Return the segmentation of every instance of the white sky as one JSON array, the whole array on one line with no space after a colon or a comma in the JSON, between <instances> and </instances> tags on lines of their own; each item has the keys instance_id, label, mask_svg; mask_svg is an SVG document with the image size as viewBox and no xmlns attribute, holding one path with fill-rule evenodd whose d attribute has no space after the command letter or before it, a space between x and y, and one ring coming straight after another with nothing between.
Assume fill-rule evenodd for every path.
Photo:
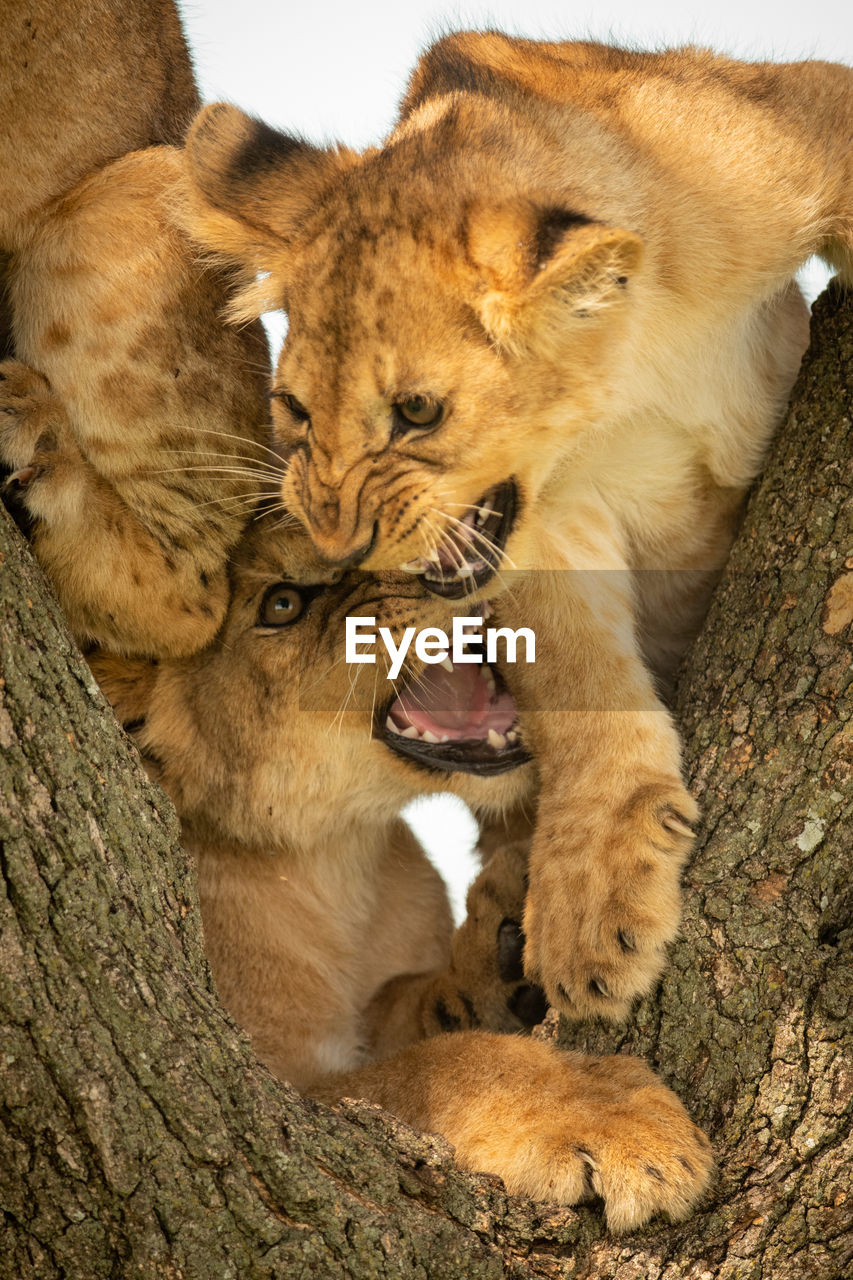
<instances>
[{"instance_id":1,"label":"white sky","mask_svg":"<svg viewBox=\"0 0 853 1280\"><path fill-rule=\"evenodd\" d=\"M696 42L748 59L794 60L810 57L853 63L853 2L846 0L600 0L594 6L587 0L496 0L455 4L432 0L317 0L286 4L263 0L178 0L205 100L227 99L266 121L319 142L334 139L358 147L379 141L392 125L407 74L425 44L446 29L492 26L514 34L553 39L592 38L628 42L642 48ZM470 851L474 837L473 821L461 805L448 801L420 802L412 824L449 881L458 919L462 912L464 887L476 870Z\"/></svg>"}]
</instances>

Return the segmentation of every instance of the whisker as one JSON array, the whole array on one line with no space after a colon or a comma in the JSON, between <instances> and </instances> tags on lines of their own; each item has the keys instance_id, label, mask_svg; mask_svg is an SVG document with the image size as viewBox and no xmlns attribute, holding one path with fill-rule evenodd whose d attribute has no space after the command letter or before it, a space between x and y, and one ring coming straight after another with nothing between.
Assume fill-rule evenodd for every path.
<instances>
[{"instance_id":1,"label":"whisker","mask_svg":"<svg viewBox=\"0 0 853 1280\"><path fill-rule=\"evenodd\" d=\"M220 439L234 440L248 448L258 449L268 454L286 468L287 463L276 450L260 442L235 433L221 431L215 428L198 427L193 429L195 435L209 435Z\"/></svg>"},{"instance_id":2,"label":"whisker","mask_svg":"<svg viewBox=\"0 0 853 1280\"><path fill-rule=\"evenodd\" d=\"M272 478L268 472L245 468L239 468L220 466L211 466L189 465L191 466L155 469L146 469L144 473L149 476L175 474L186 474L192 472L225 475L232 475L252 479L257 479L268 481Z\"/></svg>"},{"instance_id":3,"label":"whisker","mask_svg":"<svg viewBox=\"0 0 853 1280\"><path fill-rule=\"evenodd\" d=\"M308 693L322 681L328 677L335 668L345 661L345 655L334 661L316 676L317 677L305 686L300 679L300 700L304 692Z\"/></svg>"},{"instance_id":4,"label":"whisker","mask_svg":"<svg viewBox=\"0 0 853 1280\"><path fill-rule=\"evenodd\" d=\"M343 726L343 719L349 705L351 699L353 698L358 681L361 674L362 666L358 665L354 674L348 671L349 689L343 704L332 723L331 729L337 723L338 725L338 736L340 736Z\"/></svg>"},{"instance_id":5,"label":"whisker","mask_svg":"<svg viewBox=\"0 0 853 1280\"><path fill-rule=\"evenodd\" d=\"M500 584L503 590L508 593L515 599L512 586L505 579L500 569L496 568L493 571L493 575ZM491 543L489 539L484 538L483 540L489 548L498 553L498 549ZM446 519L456 520L455 517L449 516L432 508L438 516L444 515ZM517 567L510 557L506 557L509 563L510 569L517 569ZM501 559L506 554L501 552ZM478 589L475 587L471 594Z\"/></svg>"},{"instance_id":6,"label":"whisker","mask_svg":"<svg viewBox=\"0 0 853 1280\"><path fill-rule=\"evenodd\" d=\"M273 508L265 507L254 516L255 521L273 515L277 510L283 513L280 519L276 521L271 525L272 529L300 526L300 521L283 507L277 507Z\"/></svg>"},{"instance_id":7,"label":"whisker","mask_svg":"<svg viewBox=\"0 0 853 1280\"><path fill-rule=\"evenodd\" d=\"M194 503L194 508L199 509L211 505L234 506L236 510L240 504L244 504L248 510L256 505L266 497L263 491L257 494L245 495L240 494L230 495Z\"/></svg>"},{"instance_id":8,"label":"whisker","mask_svg":"<svg viewBox=\"0 0 853 1280\"><path fill-rule=\"evenodd\" d=\"M279 512L283 513L292 523L297 524L301 523L285 504L268 502L264 506L263 510L259 512L259 518L266 516L271 516ZM272 494L274 498L278 494Z\"/></svg>"},{"instance_id":9,"label":"whisker","mask_svg":"<svg viewBox=\"0 0 853 1280\"><path fill-rule=\"evenodd\" d=\"M451 530L447 529L445 533L445 545L454 550L458 554L457 565L457 571L461 569L466 563L464 548L460 548ZM458 576L463 585L463 595L470 597L474 595L475 588L470 575L459 572ZM441 519L443 514L434 508L429 508Z\"/></svg>"},{"instance_id":10,"label":"whisker","mask_svg":"<svg viewBox=\"0 0 853 1280\"><path fill-rule=\"evenodd\" d=\"M450 502L443 505L446 507L456 507L468 510L472 510L474 505L470 504ZM483 506L478 506L477 509L480 513L484 513L488 515L497 515L501 514L496 510Z\"/></svg>"},{"instance_id":11,"label":"whisker","mask_svg":"<svg viewBox=\"0 0 853 1280\"><path fill-rule=\"evenodd\" d=\"M265 460L259 459L246 458L238 454L219 453L212 451L190 451L178 449L160 451L165 454L183 455L189 461L179 470L188 470L195 465L194 459L204 457L216 459L221 459L225 462L233 461L245 463L248 468L264 474L270 479L280 484L286 474L285 470L275 468ZM212 465L208 462L203 465Z\"/></svg>"},{"instance_id":12,"label":"whisker","mask_svg":"<svg viewBox=\"0 0 853 1280\"><path fill-rule=\"evenodd\" d=\"M378 675L378 665L374 667L374 683L370 718L367 727L367 732L368 740L371 738L376 715L376 703Z\"/></svg>"},{"instance_id":13,"label":"whisker","mask_svg":"<svg viewBox=\"0 0 853 1280\"><path fill-rule=\"evenodd\" d=\"M439 547L443 544L447 546L448 551L456 558L459 553L459 549L455 542L448 543L447 539L442 536L442 532L433 524L428 515L424 514L423 519L434 534L438 535L438 543ZM457 559L457 569L465 563L464 558Z\"/></svg>"},{"instance_id":14,"label":"whisker","mask_svg":"<svg viewBox=\"0 0 853 1280\"><path fill-rule=\"evenodd\" d=\"M236 441L247 449L258 449L270 455L286 469L287 464L278 451L254 439L232 432L223 431L213 427L193 426L185 429L191 433L193 439L203 436L208 436L215 439L232 440ZM189 443L186 450L193 453L197 452L194 443ZM160 452L182 452L182 450L164 450Z\"/></svg>"}]
</instances>

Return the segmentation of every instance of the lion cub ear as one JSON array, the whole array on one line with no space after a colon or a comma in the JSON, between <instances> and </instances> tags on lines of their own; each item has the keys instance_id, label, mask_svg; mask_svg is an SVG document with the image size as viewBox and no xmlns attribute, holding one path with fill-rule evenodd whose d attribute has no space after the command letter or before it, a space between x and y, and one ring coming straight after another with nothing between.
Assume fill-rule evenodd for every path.
<instances>
[{"instance_id":1,"label":"lion cub ear","mask_svg":"<svg viewBox=\"0 0 853 1280\"><path fill-rule=\"evenodd\" d=\"M475 204L469 211L467 226L468 252L477 274L477 296L474 305L487 332L497 344L511 354L520 354L535 343L538 349L559 344L569 330L570 321L582 322L622 301L628 281L640 264L644 245L636 234L589 220L582 215L559 207L542 208L524 199L500 205Z\"/></svg>"},{"instance_id":2,"label":"lion cub ear","mask_svg":"<svg viewBox=\"0 0 853 1280\"><path fill-rule=\"evenodd\" d=\"M196 117L188 133L185 148L189 193L187 228L194 239L251 271L270 271L279 266L299 239L306 217L315 209L320 196L357 158L344 148L317 148L300 138L280 132L224 102L205 107Z\"/></svg>"}]
</instances>

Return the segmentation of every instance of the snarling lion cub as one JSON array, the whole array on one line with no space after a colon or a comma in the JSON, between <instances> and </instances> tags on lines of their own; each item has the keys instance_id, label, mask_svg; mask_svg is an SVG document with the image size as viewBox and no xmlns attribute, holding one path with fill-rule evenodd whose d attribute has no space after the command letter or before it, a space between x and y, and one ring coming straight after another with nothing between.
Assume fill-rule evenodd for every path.
<instances>
[{"instance_id":1,"label":"snarling lion cub","mask_svg":"<svg viewBox=\"0 0 853 1280\"><path fill-rule=\"evenodd\" d=\"M442 39L423 56L412 77L398 125L383 147L363 153L312 147L219 104L203 111L189 137L196 236L248 272L235 315L285 305L290 328L274 381L274 421L290 463L282 494L329 563L407 568L438 596L496 598L510 585L514 623L536 631L538 658L519 687L523 727L541 765L542 793L525 915L527 973L566 1013L618 1016L657 976L679 919L679 877L698 812L681 779L679 737L659 697L697 627L736 530L745 494L778 424L807 339L806 307L791 277L814 251L850 271L853 234L853 70L828 63L744 64L691 48L646 55L590 43L542 43L467 32Z\"/></svg>"},{"instance_id":2,"label":"snarling lion cub","mask_svg":"<svg viewBox=\"0 0 853 1280\"><path fill-rule=\"evenodd\" d=\"M229 330L220 319L228 282L221 270L202 266L173 213L184 183L178 146L199 102L180 25L171 0L135 5L113 0L78 0L65 4L0 0L0 286L9 322L8 347L31 368L3 366L4 410L11 420L34 396L41 414L26 413L31 433L0 432L0 458L27 499L36 553L51 574L76 639L148 654L191 652L215 634L227 605L226 554L238 539L249 510L244 498L273 485L259 442L266 437L268 354L259 325ZM40 501L50 475L50 501Z\"/></svg>"}]
</instances>

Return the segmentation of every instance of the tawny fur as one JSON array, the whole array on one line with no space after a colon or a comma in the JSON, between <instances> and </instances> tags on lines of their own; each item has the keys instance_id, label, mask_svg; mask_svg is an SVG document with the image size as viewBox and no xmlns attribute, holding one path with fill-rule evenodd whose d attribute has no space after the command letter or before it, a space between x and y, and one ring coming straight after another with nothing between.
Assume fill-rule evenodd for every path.
<instances>
[{"instance_id":1,"label":"tawny fur","mask_svg":"<svg viewBox=\"0 0 853 1280\"><path fill-rule=\"evenodd\" d=\"M221 104L204 110L189 135L193 234L247 272L235 314L285 304L290 328L275 377L277 434L291 458L282 493L328 561L343 563L369 545L366 568L401 566L454 541L454 520L496 485L515 478L523 506L506 547L504 567L523 571L507 585L500 573L481 591L538 636L536 665L516 672L526 738L535 748L543 782L525 918L527 971L567 1013L619 1016L657 977L679 919L679 878L698 811L681 780L679 736L659 697L696 630L736 530L745 494L779 422L807 339L807 311L792 276L809 253L820 252L850 275L853 249L853 71L830 63L744 64L691 48L645 55L589 43L543 44L486 32L445 37L424 55L414 73L397 127L384 146L359 155L287 138ZM414 395L445 407L433 430L401 432L392 407Z\"/></svg>"},{"instance_id":2,"label":"tawny fur","mask_svg":"<svg viewBox=\"0 0 853 1280\"><path fill-rule=\"evenodd\" d=\"M113 0L22 4L1 4L4 36L0 56L0 238L11 348L21 363L0 365L0 462L13 472L11 483L32 520L36 554L52 575L76 638L138 653L191 652L214 635L227 605L226 557L246 521L252 496L281 482L277 460L261 446L267 435L268 350L257 323L237 330L222 323L228 280L221 270L203 266L175 217L184 186L178 144L199 101L174 5L165 0L138 7Z\"/></svg>"}]
</instances>

